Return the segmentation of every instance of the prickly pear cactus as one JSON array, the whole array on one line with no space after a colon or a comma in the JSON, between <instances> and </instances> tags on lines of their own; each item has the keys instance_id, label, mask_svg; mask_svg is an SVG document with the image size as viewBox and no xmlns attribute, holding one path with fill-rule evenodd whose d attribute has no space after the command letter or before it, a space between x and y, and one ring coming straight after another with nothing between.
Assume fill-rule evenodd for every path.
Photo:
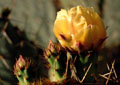
<instances>
[{"instance_id":1,"label":"prickly pear cactus","mask_svg":"<svg viewBox=\"0 0 120 85\"><path fill-rule=\"evenodd\" d=\"M19 59L17 61L15 66L14 67L14 73L16 76L19 82L19 85L29 85L28 74L27 70L29 66L29 63L28 62L24 60L24 58L20 55Z\"/></svg>"},{"instance_id":2,"label":"prickly pear cactus","mask_svg":"<svg viewBox=\"0 0 120 85\"><path fill-rule=\"evenodd\" d=\"M48 76L49 76L50 81L55 82L59 82L57 81L63 82L61 81L66 80L66 76L64 75L67 75L67 77L72 77L73 75L75 79L76 76L80 81L82 79L85 74L87 70L87 69L91 63L92 61L92 66L87 74L86 79L83 81L87 82L91 82L89 81L90 79L92 83L96 81L92 75L96 75L97 69L97 57L98 59L97 54L97 52L89 51L83 52L79 54L78 52L72 51L69 50L61 47L61 45L53 43L54 42L50 41L48 47L49 48L45 50L44 55L47 60L49 64L48 66L49 68ZM74 75L72 74L73 70L75 74ZM66 70L67 68L67 72L66 74ZM75 70L73 69L74 67L75 69ZM68 63L68 67L67 65ZM76 73L75 71L76 69Z\"/></svg>"},{"instance_id":3,"label":"prickly pear cactus","mask_svg":"<svg viewBox=\"0 0 120 85\"><path fill-rule=\"evenodd\" d=\"M62 81L64 79L64 75L66 66L66 51L58 44L56 44L51 41L49 43L48 49L46 49L44 54L46 58L49 63L49 72L48 73L50 81L57 82L58 81Z\"/></svg>"},{"instance_id":4,"label":"prickly pear cactus","mask_svg":"<svg viewBox=\"0 0 120 85\"><path fill-rule=\"evenodd\" d=\"M85 82L90 82L88 83L92 82L96 82L95 78L94 77L96 76L97 72L98 67L97 69L98 56L97 52L93 51L87 51L89 52L84 52L80 54L77 54L77 57L75 62L75 66L77 71L77 77L78 75L79 79L82 79L84 77L87 70L91 63L92 65L89 70L89 72L88 72L84 81Z\"/></svg>"}]
</instances>

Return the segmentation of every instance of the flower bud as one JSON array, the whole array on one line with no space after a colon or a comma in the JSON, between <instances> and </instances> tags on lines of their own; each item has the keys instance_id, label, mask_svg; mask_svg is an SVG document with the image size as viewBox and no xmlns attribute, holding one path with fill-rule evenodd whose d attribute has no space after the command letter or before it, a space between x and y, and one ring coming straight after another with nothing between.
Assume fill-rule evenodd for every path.
<instances>
[{"instance_id":1,"label":"flower bud","mask_svg":"<svg viewBox=\"0 0 120 85\"><path fill-rule=\"evenodd\" d=\"M18 60L17 60L15 65L14 68L14 74L17 75L18 75L18 73L22 68L26 68L26 62L22 56L21 54Z\"/></svg>"}]
</instances>

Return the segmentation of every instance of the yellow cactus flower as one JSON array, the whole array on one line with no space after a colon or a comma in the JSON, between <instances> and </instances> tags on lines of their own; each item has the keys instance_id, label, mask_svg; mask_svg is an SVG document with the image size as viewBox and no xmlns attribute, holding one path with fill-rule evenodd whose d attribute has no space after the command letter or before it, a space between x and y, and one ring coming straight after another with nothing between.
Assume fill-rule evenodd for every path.
<instances>
[{"instance_id":1,"label":"yellow cactus flower","mask_svg":"<svg viewBox=\"0 0 120 85\"><path fill-rule=\"evenodd\" d=\"M79 52L92 49L96 49L100 48L103 42L106 38L106 30L103 22L99 15L95 12L93 8L84 8L80 6L76 6L78 7L71 8L71 9L67 11L63 9L57 13L57 16L54 24L54 28L53 30L55 35L62 46L68 48L70 50L74 50Z\"/></svg>"}]
</instances>

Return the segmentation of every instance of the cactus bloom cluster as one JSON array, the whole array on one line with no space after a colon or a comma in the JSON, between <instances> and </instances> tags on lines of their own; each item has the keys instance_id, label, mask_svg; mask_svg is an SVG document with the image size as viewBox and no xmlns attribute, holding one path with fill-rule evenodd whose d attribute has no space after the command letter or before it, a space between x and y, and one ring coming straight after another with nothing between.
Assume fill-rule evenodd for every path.
<instances>
[{"instance_id":1,"label":"cactus bloom cluster","mask_svg":"<svg viewBox=\"0 0 120 85\"><path fill-rule=\"evenodd\" d=\"M93 8L86 8L79 6L75 7L74 7L69 10L68 11L63 9L57 13L57 16L54 24L54 28L53 30L56 37L60 43L55 43L51 41L49 43L48 48L41 52L44 52L44 55L39 54L39 56L31 58L29 61L26 57L25 59L20 55L19 59L17 60L15 65L14 68L14 73L17 78L19 82L19 85L39 85L44 84L42 85L61 84L71 84L70 81L74 83L72 84L83 83L83 81L88 82L88 81L93 82L97 82L95 78L92 74L96 76L98 68L97 67L97 63L98 59L96 51L100 49L103 45L104 41L106 38L106 30L103 22L99 15L95 12ZM42 61L46 63L44 63L40 62L40 64L37 59L43 59L43 56L45 57L46 61L45 60ZM42 77L42 72L46 73L47 75L43 76ZM45 68L41 67L41 66L45 64ZM49 79L45 80L47 76L48 78ZM38 55L39 53L41 51L38 51ZM45 70L46 68L47 72L43 70ZM72 81L75 80L75 83ZM82 79L82 80L79 79L83 78Z\"/></svg>"},{"instance_id":2,"label":"cactus bloom cluster","mask_svg":"<svg viewBox=\"0 0 120 85\"><path fill-rule=\"evenodd\" d=\"M63 9L57 13L57 16L54 24L54 28L53 30L55 35L62 46L69 49L70 50L72 50L80 52L92 49L97 49L101 48L103 42L106 38L106 30L103 22L99 15L95 12L93 8L84 8L80 6L76 6L78 7L74 7L67 11Z\"/></svg>"}]
</instances>

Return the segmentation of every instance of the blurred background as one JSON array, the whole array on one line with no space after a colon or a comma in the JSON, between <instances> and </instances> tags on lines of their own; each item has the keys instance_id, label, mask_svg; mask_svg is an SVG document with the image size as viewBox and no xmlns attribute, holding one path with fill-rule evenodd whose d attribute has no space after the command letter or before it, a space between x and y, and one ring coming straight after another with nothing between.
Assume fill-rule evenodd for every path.
<instances>
[{"instance_id":1,"label":"blurred background","mask_svg":"<svg viewBox=\"0 0 120 85\"><path fill-rule=\"evenodd\" d=\"M5 34L3 28L4 28L5 22L2 18L0 19L0 85L10 85L15 79L13 72L13 65L18 55L21 54L25 56L38 56L41 52L42 54L41 49L47 48L49 40L51 40L55 42L57 42L52 30L53 30L54 21L56 17L56 13L62 8L67 9L69 9L74 6L81 5L85 7L94 7L95 11L99 13L99 15L103 18L107 31L108 37L106 41L105 48L101 51L99 59L103 64L101 64L101 66L105 64L106 62L110 63L113 59L116 59L116 69L120 68L120 62L119 64L120 58L120 52L119 54L120 48L120 0L0 0L0 5L1 17L2 17L2 10L5 6L6 7L10 8L11 10L9 18L7 30L5 30ZM19 35L18 31L19 32L21 33ZM17 29L16 30L16 31L13 30ZM15 81L14 84L16 83Z\"/></svg>"}]
</instances>

